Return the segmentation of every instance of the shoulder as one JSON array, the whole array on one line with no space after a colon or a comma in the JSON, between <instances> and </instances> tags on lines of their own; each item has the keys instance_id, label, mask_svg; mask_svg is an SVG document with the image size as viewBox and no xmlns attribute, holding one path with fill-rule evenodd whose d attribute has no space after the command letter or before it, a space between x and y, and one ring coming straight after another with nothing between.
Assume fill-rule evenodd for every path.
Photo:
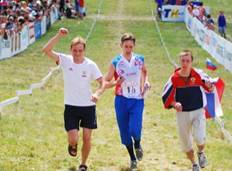
<instances>
[{"instance_id":1,"label":"shoulder","mask_svg":"<svg viewBox=\"0 0 232 171\"><path fill-rule=\"evenodd\" d=\"M56 52L55 54L58 56L62 63L63 62L68 61L72 61L72 56L68 54Z\"/></svg>"},{"instance_id":2,"label":"shoulder","mask_svg":"<svg viewBox=\"0 0 232 171\"><path fill-rule=\"evenodd\" d=\"M177 81L180 77L179 72L180 68L176 68L178 69L174 69L176 70L171 74L170 79L173 83L174 82Z\"/></svg>"},{"instance_id":3,"label":"shoulder","mask_svg":"<svg viewBox=\"0 0 232 171\"><path fill-rule=\"evenodd\" d=\"M69 54L58 52L56 52L56 54L62 57L69 58L67 59L72 59L72 56Z\"/></svg>"},{"instance_id":4,"label":"shoulder","mask_svg":"<svg viewBox=\"0 0 232 171\"><path fill-rule=\"evenodd\" d=\"M118 63L122 58L122 56L120 55L116 55L112 60L111 62L115 68L116 68L116 67Z\"/></svg>"},{"instance_id":5,"label":"shoulder","mask_svg":"<svg viewBox=\"0 0 232 171\"><path fill-rule=\"evenodd\" d=\"M94 61L87 57L85 57L85 64L89 66L97 66L97 65Z\"/></svg>"},{"instance_id":6,"label":"shoulder","mask_svg":"<svg viewBox=\"0 0 232 171\"><path fill-rule=\"evenodd\" d=\"M205 74L205 72L201 69L196 68L192 68L191 74L192 73L194 75L199 75L200 76Z\"/></svg>"},{"instance_id":7,"label":"shoulder","mask_svg":"<svg viewBox=\"0 0 232 171\"><path fill-rule=\"evenodd\" d=\"M88 64L95 64L95 62L91 59L89 57L85 57L85 62Z\"/></svg>"},{"instance_id":8,"label":"shoulder","mask_svg":"<svg viewBox=\"0 0 232 171\"><path fill-rule=\"evenodd\" d=\"M133 54L136 60L142 60L140 61L144 62L144 55L139 54L135 53Z\"/></svg>"}]
</instances>

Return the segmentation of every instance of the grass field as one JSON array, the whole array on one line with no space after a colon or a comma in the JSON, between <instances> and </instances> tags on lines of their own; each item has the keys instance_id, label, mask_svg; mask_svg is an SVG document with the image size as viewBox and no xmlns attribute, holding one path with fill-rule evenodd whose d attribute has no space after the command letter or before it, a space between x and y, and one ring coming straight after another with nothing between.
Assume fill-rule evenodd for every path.
<instances>
[{"instance_id":1,"label":"grass field","mask_svg":"<svg viewBox=\"0 0 232 171\"><path fill-rule=\"evenodd\" d=\"M142 142L145 153L143 162L139 164L139 170L143 171L170 170L191 170L190 164L179 149L179 142L176 127L175 111L163 109L160 96L163 86L174 68L169 62L165 54L153 21L119 20L99 20L93 33L88 41L87 55L99 65L103 73L107 71L110 60L120 51L119 40L121 33L129 31L134 33L137 38L136 52L144 54L149 72L152 88L146 99L144 115L143 142ZM61 73L57 71L43 89L34 91L32 96L21 97L19 103L4 108L0 123L0 171L34 171L75 170L80 158L72 158L68 156L66 134L63 127L63 82ZM42 46L56 33L59 27L67 27L70 31L70 35L59 43L56 47L56 51L68 52L70 40L77 35L86 36L92 23L92 19L88 18L82 21L76 20L62 20L53 25L48 33L24 52L11 59L0 61L0 102L15 95L15 90L28 88L31 83L37 82L46 75L50 67L56 66L41 53ZM113 90L108 90L102 97L97 105L98 123L99 129L93 133L93 146L89 160L90 171L126 171L129 160L125 149L120 143L118 130L115 118L113 102L114 98ZM194 66L205 69L205 60L208 56L216 63L205 51L200 48L186 29L184 23L159 23L165 42L174 60L178 62L177 54L183 49L187 48L193 50L195 58ZM219 132L213 121L208 121L207 142L206 152L209 160L209 164L205 171L232 171L232 145L221 139ZM107 16L137 16L144 17L151 16L150 4L145 0L104 0L101 14ZM232 75L219 64L219 69L213 73L207 72L212 76L220 76L226 81L226 89L224 94L223 103L225 126L232 134ZM230 11L229 0L220 1L216 0L207 0L205 5L212 6L212 12L216 14L218 4L226 11ZM95 0L87 0L88 15L96 14L99 1Z\"/></svg>"}]
</instances>

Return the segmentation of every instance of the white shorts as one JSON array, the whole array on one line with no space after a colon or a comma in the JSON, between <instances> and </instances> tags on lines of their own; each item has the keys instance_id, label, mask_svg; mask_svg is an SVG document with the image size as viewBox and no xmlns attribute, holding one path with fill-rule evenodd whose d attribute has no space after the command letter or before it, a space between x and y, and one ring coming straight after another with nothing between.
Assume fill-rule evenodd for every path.
<instances>
[{"instance_id":1,"label":"white shorts","mask_svg":"<svg viewBox=\"0 0 232 171\"><path fill-rule=\"evenodd\" d=\"M193 144L192 146L193 139L193 137L197 145L201 145L205 144L206 134L206 125L205 110L202 108L197 110L188 112L176 112L178 130L181 144L181 147L184 152L187 152L193 149Z\"/></svg>"}]
</instances>

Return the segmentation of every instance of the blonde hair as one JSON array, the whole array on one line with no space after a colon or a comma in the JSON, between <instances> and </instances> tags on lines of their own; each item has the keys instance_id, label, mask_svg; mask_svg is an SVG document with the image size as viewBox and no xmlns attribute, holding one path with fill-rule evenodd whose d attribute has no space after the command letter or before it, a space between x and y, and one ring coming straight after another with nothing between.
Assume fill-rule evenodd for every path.
<instances>
[{"instance_id":1,"label":"blonde hair","mask_svg":"<svg viewBox=\"0 0 232 171\"><path fill-rule=\"evenodd\" d=\"M136 40L135 36L131 33L124 33L121 38L121 43L123 44L125 41L130 40L134 42L135 45Z\"/></svg>"},{"instance_id":2,"label":"blonde hair","mask_svg":"<svg viewBox=\"0 0 232 171\"><path fill-rule=\"evenodd\" d=\"M187 56L190 55L191 57L192 62L193 60L193 58L192 51L185 49L187 50L182 50L184 51L180 52L179 57Z\"/></svg>"},{"instance_id":3,"label":"blonde hair","mask_svg":"<svg viewBox=\"0 0 232 171\"><path fill-rule=\"evenodd\" d=\"M71 41L70 49L71 48L75 45L79 44L83 44L85 50L86 46L86 40L81 37L77 37L75 38Z\"/></svg>"}]
</instances>

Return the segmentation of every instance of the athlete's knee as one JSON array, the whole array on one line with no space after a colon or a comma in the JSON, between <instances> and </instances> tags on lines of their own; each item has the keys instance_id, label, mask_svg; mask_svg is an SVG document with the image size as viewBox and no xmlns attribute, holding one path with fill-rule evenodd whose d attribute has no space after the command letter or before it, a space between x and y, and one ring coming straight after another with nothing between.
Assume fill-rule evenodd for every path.
<instances>
[{"instance_id":1,"label":"athlete's knee","mask_svg":"<svg viewBox=\"0 0 232 171\"><path fill-rule=\"evenodd\" d=\"M91 142L91 136L83 136L83 143L86 144L90 144Z\"/></svg>"},{"instance_id":2,"label":"athlete's knee","mask_svg":"<svg viewBox=\"0 0 232 171\"><path fill-rule=\"evenodd\" d=\"M205 136L203 135L195 135L194 139L197 145L201 145L205 144Z\"/></svg>"},{"instance_id":3,"label":"athlete's knee","mask_svg":"<svg viewBox=\"0 0 232 171\"><path fill-rule=\"evenodd\" d=\"M73 146L77 144L77 137L78 135L77 130L71 130L69 131L68 132L68 140L69 144Z\"/></svg>"},{"instance_id":4,"label":"athlete's knee","mask_svg":"<svg viewBox=\"0 0 232 171\"><path fill-rule=\"evenodd\" d=\"M83 144L87 144L85 145L91 144L91 130L84 130L83 137Z\"/></svg>"},{"instance_id":5,"label":"athlete's knee","mask_svg":"<svg viewBox=\"0 0 232 171\"><path fill-rule=\"evenodd\" d=\"M141 135L142 127L137 125L138 126L132 126L134 127L130 128L130 134L131 134L133 138L138 139L140 139Z\"/></svg>"},{"instance_id":6,"label":"athlete's knee","mask_svg":"<svg viewBox=\"0 0 232 171\"><path fill-rule=\"evenodd\" d=\"M77 139L73 137L69 137L68 140L69 144L73 146L77 144Z\"/></svg>"}]
</instances>

